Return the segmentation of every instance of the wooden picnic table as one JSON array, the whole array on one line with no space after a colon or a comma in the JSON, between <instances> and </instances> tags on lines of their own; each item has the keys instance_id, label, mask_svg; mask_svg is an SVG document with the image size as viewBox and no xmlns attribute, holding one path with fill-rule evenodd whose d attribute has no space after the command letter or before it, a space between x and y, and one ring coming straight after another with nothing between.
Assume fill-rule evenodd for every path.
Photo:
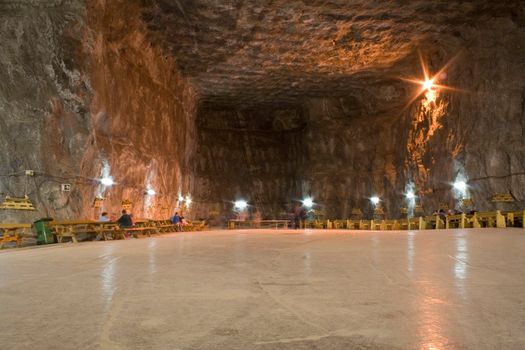
<instances>
[{"instance_id":1,"label":"wooden picnic table","mask_svg":"<svg viewBox=\"0 0 525 350\"><path fill-rule=\"evenodd\" d=\"M122 227L123 230L132 234L137 238L138 233L144 233L149 237L153 234L159 233L160 231L156 221L151 220L147 219L142 219L140 218L133 221L134 225L130 227Z\"/></svg>"},{"instance_id":2,"label":"wooden picnic table","mask_svg":"<svg viewBox=\"0 0 525 350\"><path fill-rule=\"evenodd\" d=\"M101 222L89 220L74 220L70 221L53 221L48 224L57 238L57 242L61 243L64 237L69 237L74 243L78 243L78 235L85 234L85 235L99 237L105 240L110 236L115 239L123 237L124 232L116 222Z\"/></svg>"},{"instance_id":3,"label":"wooden picnic table","mask_svg":"<svg viewBox=\"0 0 525 350\"><path fill-rule=\"evenodd\" d=\"M275 226L276 229L280 227L287 229L289 224L289 220L256 220L258 221L250 220L237 220L233 219L229 221L228 227L231 229L239 228L243 226L251 228L259 228L267 224L273 227Z\"/></svg>"},{"instance_id":4,"label":"wooden picnic table","mask_svg":"<svg viewBox=\"0 0 525 350\"><path fill-rule=\"evenodd\" d=\"M0 224L0 232L2 235L0 241L0 249L3 249L4 245L9 242L16 242L16 246L19 247L21 246L23 236L28 234L31 230L32 224Z\"/></svg>"}]
</instances>

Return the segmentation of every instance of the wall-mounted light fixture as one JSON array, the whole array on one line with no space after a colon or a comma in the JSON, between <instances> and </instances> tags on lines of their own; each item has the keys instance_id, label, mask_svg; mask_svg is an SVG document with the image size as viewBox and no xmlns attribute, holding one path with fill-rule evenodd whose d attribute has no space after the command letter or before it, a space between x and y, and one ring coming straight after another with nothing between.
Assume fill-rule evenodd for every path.
<instances>
[{"instance_id":1,"label":"wall-mounted light fixture","mask_svg":"<svg viewBox=\"0 0 525 350\"><path fill-rule=\"evenodd\" d=\"M302 201L303 206L305 206L307 208L312 208L314 204L313 199L309 197L308 198L304 198Z\"/></svg>"},{"instance_id":2,"label":"wall-mounted light fixture","mask_svg":"<svg viewBox=\"0 0 525 350\"><path fill-rule=\"evenodd\" d=\"M101 184L107 187L114 185L115 183L112 177L108 176L109 177L104 177L99 180Z\"/></svg>"},{"instance_id":3,"label":"wall-mounted light fixture","mask_svg":"<svg viewBox=\"0 0 525 350\"><path fill-rule=\"evenodd\" d=\"M148 190L147 188L146 194L150 196L152 196L156 195L156 191L154 189L150 188Z\"/></svg>"},{"instance_id":4,"label":"wall-mounted light fixture","mask_svg":"<svg viewBox=\"0 0 525 350\"><path fill-rule=\"evenodd\" d=\"M238 200L234 202L234 208L237 210L242 211L246 209L248 205L248 203L244 200Z\"/></svg>"}]
</instances>

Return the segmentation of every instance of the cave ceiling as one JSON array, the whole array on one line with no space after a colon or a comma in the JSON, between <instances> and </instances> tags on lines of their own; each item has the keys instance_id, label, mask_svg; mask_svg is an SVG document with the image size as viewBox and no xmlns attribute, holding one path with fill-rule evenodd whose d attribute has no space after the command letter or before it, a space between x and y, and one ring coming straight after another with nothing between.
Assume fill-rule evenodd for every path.
<instances>
[{"instance_id":1,"label":"cave ceiling","mask_svg":"<svg viewBox=\"0 0 525 350\"><path fill-rule=\"evenodd\" d=\"M397 79L401 75L419 74L418 51L437 57L437 61L445 61L459 47L468 41L468 28L498 16L515 16L519 8L519 1L495 1L407 0L389 1L351 0L312 1L268 0L147 0L142 14L154 43L160 45L175 58L179 69L195 86L202 104L217 106L281 105L295 104L306 96L343 96L362 89L387 87L401 93L406 86Z\"/></svg>"}]
</instances>

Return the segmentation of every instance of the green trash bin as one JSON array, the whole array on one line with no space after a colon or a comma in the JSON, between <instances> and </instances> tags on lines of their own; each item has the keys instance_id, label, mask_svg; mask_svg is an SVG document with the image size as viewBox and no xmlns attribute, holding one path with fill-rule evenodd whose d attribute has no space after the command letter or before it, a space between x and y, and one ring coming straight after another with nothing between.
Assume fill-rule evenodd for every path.
<instances>
[{"instance_id":1,"label":"green trash bin","mask_svg":"<svg viewBox=\"0 0 525 350\"><path fill-rule=\"evenodd\" d=\"M37 244L42 245L40 244L45 244L54 243L54 236L51 230L47 224L48 222L53 221L53 218L42 218L34 222L34 226L36 230L37 234Z\"/></svg>"}]
</instances>

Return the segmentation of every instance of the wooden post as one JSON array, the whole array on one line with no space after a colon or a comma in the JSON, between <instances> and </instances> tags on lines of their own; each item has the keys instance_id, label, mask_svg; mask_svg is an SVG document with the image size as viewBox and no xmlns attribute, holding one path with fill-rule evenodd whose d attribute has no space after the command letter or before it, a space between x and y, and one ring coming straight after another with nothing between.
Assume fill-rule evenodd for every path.
<instances>
[{"instance_id":1,"label":"wooden post","mask_svg":"<svg viewBox=\"0 0 525 350\"><path fill-rule=\"evenodd\" d=\"M436 215L435 222L436 222L436 226L435 229L442 229L444 226L443 220L441 219L439 215Z\"/></svg>"},{"instance_id":2,"label":"wooden post","mask_svg":"<svg viewBox=\"0 0 525 350\"><path fill-rule=\"evenodd\" d=\"M392 227L393 230L400 230L401 228L401 224L396 220L395 220Z\"/></svg>"},{"instance_id":3,"label":"wooden post","mask_svg":"<svg viewBox=\"0 0 525 350\"><path fill-rule=\"evenodd\" d=\"M510 227L514 227L514 212L511 212L507 213L507 219Z\"/></svg>"},{"instance_id":4,"label":"wooden post","mask_svg":"<svg viewBox=\"0 0 525 350\"><path fill-rule=\"evenodd\" d=\"M496 212L496 227L499 228L506 228L505 217L503 216L499 210L497 211Z\"/></svg>"},{"instance_id":5,"label":"wooden post","mask_svg":"<svg viewBox=\"0 0 525 350\"><path fill-rule=\"evenodd\" d=\"M479 222L477 215L477 213L474 213L472 220L473 220L473 228L481 228L481 224Z\"/></svg>"}]
</instances>

